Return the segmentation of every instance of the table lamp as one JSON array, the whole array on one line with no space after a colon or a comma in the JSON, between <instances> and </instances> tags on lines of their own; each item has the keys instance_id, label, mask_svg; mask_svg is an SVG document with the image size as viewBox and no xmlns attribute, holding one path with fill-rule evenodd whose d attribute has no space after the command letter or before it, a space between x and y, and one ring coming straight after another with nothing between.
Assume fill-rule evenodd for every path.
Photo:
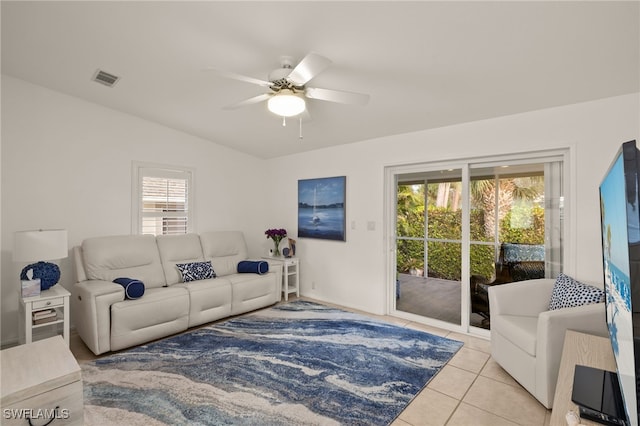
<instances>
[{"instance_id":1,"label":"table lamp","mask_svg":"<svg viewBox=\"0 0 640 426\"><path fill-rule=\"evenodd\" d=\"M20 276L21 280L25 280L40 279L41 285L41 290L46 290L55 285L60 280L60 268L54 263L44 262L47 260L54 260L66 258L68 256L67 235L67 231L63 229L55 229L53 230L39 230L19 231L15 233L14 242L13 260L18 261L31 262L36 261L38 262L27 265L22 271Z\"/></svg>"}]
</instances>

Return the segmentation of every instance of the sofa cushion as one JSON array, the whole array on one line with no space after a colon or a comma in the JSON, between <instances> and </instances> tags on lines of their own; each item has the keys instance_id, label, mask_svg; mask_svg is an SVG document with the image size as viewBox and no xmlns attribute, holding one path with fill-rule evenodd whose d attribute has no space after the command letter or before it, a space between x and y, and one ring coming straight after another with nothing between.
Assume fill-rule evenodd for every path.
<instances>
[{"instance_id":1,"label":"sofa cushion","mask_svg":"<svg viewBox=\"0 0 640 426\"><path fill-rule=\"evenodd\" d=\"M236 274L225 276L224 279L229 280L232 285L232 315L235 315L257 309L264 306L275 303L280 299L281 284L277 282L277 276L274 272L262 275L254 274Z\"/></svg>"},{"instance_id":2,"label":"sofa cushion","mask_svg":"<svg viewBox=\"0 0 640 426\"><path fill-rule=\"evenodd\" d=\"M545 249L544 245L507 243L503 243L501 247L503 251L503 257L505 262L510 263L526 262L527 261L531 262L535 261L540 262L544 262L545 258Z\"/></svg>"},{"instance_id":3,"label":"sofa cushion","mask_svg":"<svg viewBox=\"0 0 640 426\"><path fill-rule=\"evenodd\" d=\"M180 264L204 261L200 240L198 234L184 234L182 235L160 235L156 237L161 260L165 275L167 284L172 285L183 281L181 273L175 264L182 263Z\"/></svg>"},{"instance_id":4,"label":"sofa cushion","mask_svg":"<svg viewBox=\"0 0 640 426\"><path fill-rule=\"evenodd\" d=\"M215 278L216 274L212 266L210 260L205 262L196 262L181 264L176 264L176 266L181 273L183 282L187 282L201 280L206 280Z\"/></svg>"},{"instance_id":5,"label":"sofa cushion","mask_svg":"<svg viewBox=\"0 0 640 426\"><path fill-rule=\"evenodd\" d=\"M247 259L247 250L245 241L242 232L238 231L212 231L200 234L200 239L205 260L210 260L217 275L218 276L224 276L237 273L237 266L240 261Z\"/></svg>"},{"instance_id":6,"label":"sofa cushion","mask_svg":"<svg viewBox=\"0 0 640 426\"><path fill-rule=\"evenodd\" d=\"M195 326L227 317L231 315L232 290L230 281L224 278L218 278L214 279L193 281L179 284L175 286L185 288L189 293L190 306L189 309L189 327Z\"/></svg>"},{"instance_id":7,"label":"sofa cushion","mask_svg":"<svg viewBox=\"0 0 640 426\"><path fill-rule=\"evenodd\" d=\"M562 273L557 276L550 300L549 306L549 310L553 310L570 307L575 307L588 304L604 302L605 294L603 290L599 288L579 282L571 277Z\"/></svg>"},{"instance_id":8,"label":"sofa cushion","mask_svg":"<svg viewBox=\"0 0 640 426\"><path fill-rule=\"evenodd\" d=\"M111 305L111 350L117 350L186 330L188 326L189 304L189 295L186 289L175 286L171 287L149 289L142 298L134 300L125 300Z\"/></svg>"},{"instance_id":9,"label":"sofa cushion","mask_svg":"<svg viewBox=\"0 0 640 426\"><path fill-rule=\"evenodd\" d=\"M120 236L97 237L84 240L82 244L82 253L87 280L99 280L111 282L115 279L121 277L134 277L144 282L147 289L161 287L166 284L164 272L161 263L155 236L150 235L124 235Z\"/></svg>"}]
</instances>

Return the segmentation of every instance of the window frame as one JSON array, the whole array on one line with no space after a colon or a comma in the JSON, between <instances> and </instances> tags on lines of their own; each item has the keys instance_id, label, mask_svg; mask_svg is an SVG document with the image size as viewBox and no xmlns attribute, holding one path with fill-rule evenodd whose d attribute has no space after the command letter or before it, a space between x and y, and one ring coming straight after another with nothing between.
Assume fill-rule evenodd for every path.
<instances>
[{"instance_id":1,"label":"window frame","mask_svg":"<svg viewBox=\"0 0 640 426\"><path fill-rule=\"evenodd\" d=\"M131 225L131 233L134 235L142 235L142 224L144 216L142 195L143 185L143 178L148 177L164 178L183 179L187 180L187 195L186 199L187 207L186 211L187 223L185 234L195 232L196 227L195 224L195 170L189 167L173 165L160 164L134 161L132 164L132 187L131 210L132 214Z\"/></svg>"}]
</instances>

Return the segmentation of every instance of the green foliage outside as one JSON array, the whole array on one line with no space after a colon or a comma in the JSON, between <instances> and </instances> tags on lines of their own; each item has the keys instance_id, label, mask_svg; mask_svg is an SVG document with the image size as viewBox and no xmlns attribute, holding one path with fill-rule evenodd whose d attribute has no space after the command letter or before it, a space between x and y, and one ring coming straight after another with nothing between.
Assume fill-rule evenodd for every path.
<instances>
[{"instance_id":1,"label":"green foliage outside","mask_svg":"<svg viewBox=\"0 0 640 426\"><path fill-rule=\"evenodd\" d=\"M514 203L514 207L499 221L500 242L532 244L544 244L544 207ZM398 201L398 215L397 228L398 236L407 237L423 238L425 222L424 213L424 197L419 193L413 193L405 187L400 187ZM429 257L429 269L426 276L452 280L461 280L461 243L428 241L427 246ZM430 238L454 240L461 240L462 224L461 210L452 211L447 208L428 207L428 234ZM397 272L408 273L410 269L424 269L424 242L420 240L397 240ZM470 250L471 274L490 277L495 273L494 262L494 245L472 244ZM471 241L486 241L484 221L485 223L484 210L472 210L470 220Z\"/></svg>"},{"instance_id":2,"label":"green foliage outside","mask_svg":"<svg viewBox=\"0 0 640 426\"><path fill-rule=\"evenodd\" d=\"M513 243L530 244L544 244L544 208L540 206L534 206L529 208L514 206L505 216L500 223L500 241ZM525 224L520 218L527 217Z\"/></svg>"}]
</instances>

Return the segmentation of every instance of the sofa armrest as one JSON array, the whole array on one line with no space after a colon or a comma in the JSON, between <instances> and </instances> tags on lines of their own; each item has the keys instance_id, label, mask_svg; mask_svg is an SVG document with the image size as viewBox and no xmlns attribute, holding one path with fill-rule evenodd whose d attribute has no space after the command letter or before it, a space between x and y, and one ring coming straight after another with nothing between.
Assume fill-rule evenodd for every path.
<instances>
[{"instance_id":1,"label":"sofa armrest","mask_svg":"<svg viewBox=\"0 0 640 426\"><path fill-rule=\"evenodd\" d=\"M74 322L79 335L92 352L96 355L110 351L110 330L111 326L110 309L112 304L125 300L124 287L108 281L90 280L76 283L72 290L73 294L71 299L74 313Z\"/></svg>"},{"instance_id":2,"label":"sofa armrest","mask_svg":"<svg viewBox=\"0 0 640 426\"><path fill-rule=\"evenodd\" d=\"M273 272L276 276L276 281L278 284L280 286L282 285L283 273L283 263L282 261L274 260L263 258L264 259L259 259L265 261L269 264L269 272ZM279 286L278 291L281 291Z\"/></svg>"},{"instance_id":3,"label":"sofa armrest","mask_svg":"<svg viewBox=\"0 0 640 426\"><path fill-rule=\"evenodd\" d=\"M489 298L491 315L506 315L533 316L537 317L540 313L547 310L555 282L555 279L536 279L492 286L489 287Z\"/></svg>"},{"instance_id":4,"label":"sofa armrest","mask_svg":"<svg viewBox=\"0 0 640 426\"><path fill-rule=\"evenodd\" d=\"M542 384L546 383L548 394L553 399L563 348L566 330L571 330L599 336L608 336L605 313L605 303L597 303L582 306L560 309L542 312L538 318L537 335L536 362L537 366L546 366L546 368L538 368L536 372L536 383Z\"/></svg>"}]
</instances>

